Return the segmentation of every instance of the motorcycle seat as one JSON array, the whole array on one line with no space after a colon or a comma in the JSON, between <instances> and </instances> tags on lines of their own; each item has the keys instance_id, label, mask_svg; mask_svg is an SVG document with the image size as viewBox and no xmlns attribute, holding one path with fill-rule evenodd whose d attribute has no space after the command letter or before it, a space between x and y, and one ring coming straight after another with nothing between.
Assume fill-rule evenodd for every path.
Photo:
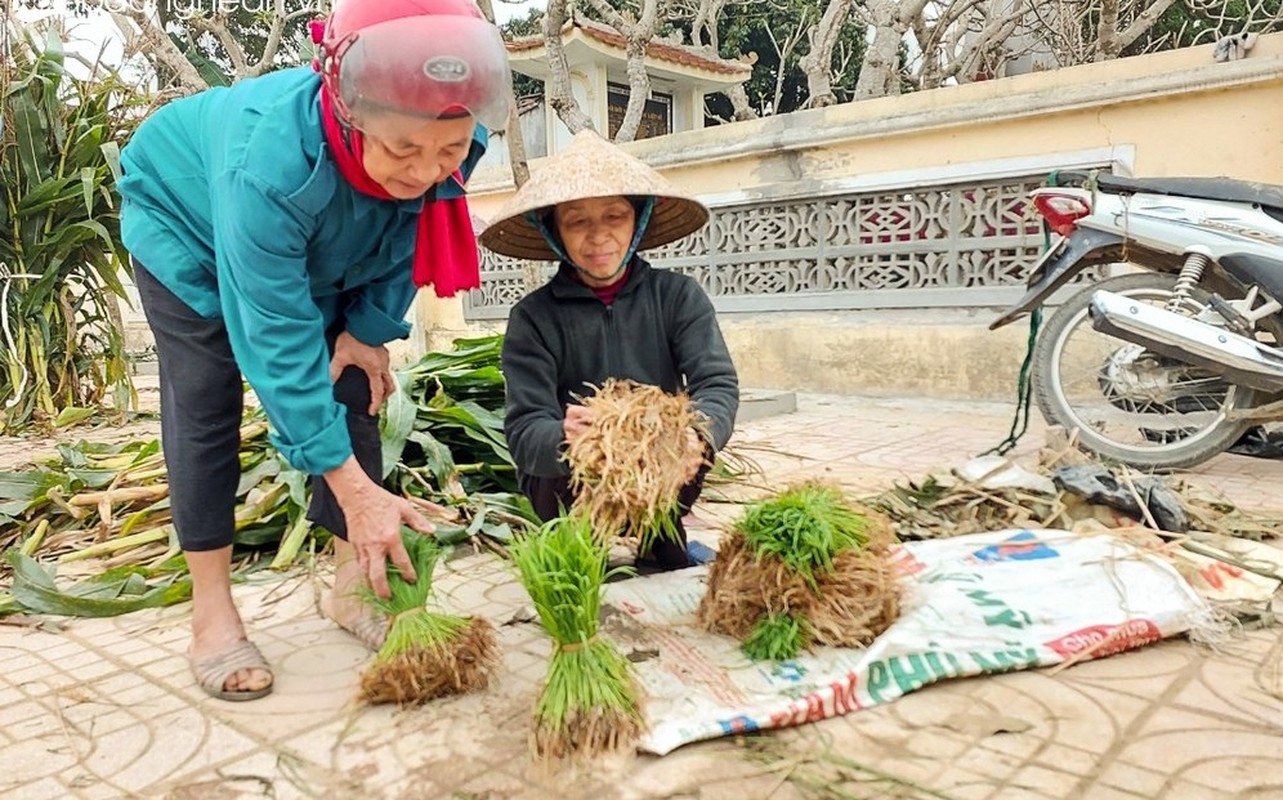
<instances>
[{"instance_id":1,"label":"motorcycle seat","mask_svg":"<svg viewBox=\"0 0 1283 800\"><path fill-rule=\"evenodd\" d=\"M1097 178L1097 189L1112 194L1157 194L1253 204L1283 210L1283 186L1223 178L1196 177L1192 178L1167 178L1137 179L1101 173Z\"/></svg>"}]
</instances>

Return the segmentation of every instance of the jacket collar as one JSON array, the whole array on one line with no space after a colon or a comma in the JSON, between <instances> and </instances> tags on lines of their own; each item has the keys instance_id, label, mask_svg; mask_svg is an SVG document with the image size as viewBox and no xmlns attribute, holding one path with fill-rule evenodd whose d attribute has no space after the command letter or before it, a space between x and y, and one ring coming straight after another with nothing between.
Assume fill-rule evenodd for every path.
<instances>
[{"instance_id":1,"label":"jacket collar","mask_svg":"<svg viewBox=\"0 0 1283 800\"><path fill-rule=\"evenodd\" d=\"M592 289L577 279L574 267L564 261L559 264L558 271L549 284L551 293L559 299L586 298L596 299L596 295ZM627 277L617 296L623 296L635 291L635 287L641 283L651 268L648 262L639 255L634 255L631 261Z\"/></svg>"}]
</instances>

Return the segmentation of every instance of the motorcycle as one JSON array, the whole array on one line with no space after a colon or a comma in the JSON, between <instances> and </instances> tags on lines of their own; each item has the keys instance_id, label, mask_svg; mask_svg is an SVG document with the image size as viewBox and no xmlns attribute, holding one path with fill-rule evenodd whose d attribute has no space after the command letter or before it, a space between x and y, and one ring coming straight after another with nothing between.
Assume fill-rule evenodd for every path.
<instances>
[{"instance_id":1,"label":"motorcycle","mask_svg":"<svg viewBox=\"0 0 1283 800\"><path fill-rule=\"evenodd\" d=\"M1055 185L1033 190L1030 200L1049 230L1059 237L1031 270L1025 296L988 326L992 331L1033 312L1063 288L1076 289L1048 319L1037 337L1030 361L1031 390L1045 419L1076 433L1078 444L1102 457L1151 471L1190 467L1230 448L1252 427L1283 418L1283 202L1283 187L1221 178L1132 179L1105 173L1060 173Z\"/></svg>"}]
</instances>

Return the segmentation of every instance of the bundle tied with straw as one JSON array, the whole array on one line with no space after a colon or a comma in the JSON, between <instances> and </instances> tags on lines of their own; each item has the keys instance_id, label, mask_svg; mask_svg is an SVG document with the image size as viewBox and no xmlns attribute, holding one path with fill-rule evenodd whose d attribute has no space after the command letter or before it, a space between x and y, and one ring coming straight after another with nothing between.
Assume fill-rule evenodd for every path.
<instances>
[{"instance_id":1,"label":"bundle tied with straw","mask_svg":"<svg viewBox=\"0 0 1283 800\"><path fill-rule=\"evenodd\" d=\"M599 616L603 583L611 573L607 569L609 543L593 534L592 523L580 514L550 520L542 529L519 540L510 547L512 557L542 623L554 642L548 673L534 709L531 743L534 753L543 759L596 755L630 746L644 732L640 693L628 662L612 642L599 636Z\"/></svg>"},{"instance_id":2,"label":"bundle tied with straw","mask_svg":"<svg viewBox=\"0 0 1283 800\"><path fill-rule=\"evenodd\" d=\"M392 619L385 641L361 678L361 696L372 704L393 702L403 705L418 705L442 696L485 689L499 661L494 628L482 617L469 618L430 611L426 606L431 595L433 571L443 547L433 538L403 526L402 539L416 574L415 582L407 581L395 566L389 565L387 574L392 596L386 600L366 589L365 601Z\"/></svg>"},{"instance_id":3,"label":"bundle tied with straw","mask_svg":"<svg viewBox=\"0 0 1283 800\"><path fill-rule=\"evenodd\" d=\"M686 465L691 455L687 430L701 431L706 424L686 394L669 394L659 387L624 379L608 379L593 395L582 399L583 406L594 411L592 427L568 446L565 456L571 470L571 483L576 495L573 511L586 513L596 531L627 538L644 548L656 537L677 538L675 510L680 490L686 482Z\"/></svg>"},{"instance_id":4,"label":"bundle tied with straw","mask_svg":"<svg viewBox=\"0 0 1283 800\"><path fill-rule=\"evenodd\" d=\"M743 652L755 659L787 659L813 644L841 646L866 645L890 626L898 614L898 592L886 552L894 537L888 519L850 502L838 488L807 482L750 506L721 541L718 554L709 571L706 590L696 616L704 629L741 639Z\"/></svg>"}]
</instances>

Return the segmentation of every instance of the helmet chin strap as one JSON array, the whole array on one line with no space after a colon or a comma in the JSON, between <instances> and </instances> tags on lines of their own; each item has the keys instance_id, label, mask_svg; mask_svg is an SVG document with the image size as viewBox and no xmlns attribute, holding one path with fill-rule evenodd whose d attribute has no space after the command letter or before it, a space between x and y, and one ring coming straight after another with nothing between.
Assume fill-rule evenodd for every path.
<instances>
[{"instance_id":1,"label":"helmet chin strap","mask_svg":"<svg viewBox=\"0 0 1283 800\"><path fill-rule=\"evenodd\" d=\"M579 274L590 277L599 282L613 281L627 268L636 252L642 238L651 219L655 204L655 197L647 196L638 212L633 238L625 255L616 269L610 275L603 277L597 276L579 266L570 259L564 250L558 236L545 222L543 217L533 210L526 213L526 220L539 231L547 243L560 260L568 265Z\"/></svg>"}]
</instances>

